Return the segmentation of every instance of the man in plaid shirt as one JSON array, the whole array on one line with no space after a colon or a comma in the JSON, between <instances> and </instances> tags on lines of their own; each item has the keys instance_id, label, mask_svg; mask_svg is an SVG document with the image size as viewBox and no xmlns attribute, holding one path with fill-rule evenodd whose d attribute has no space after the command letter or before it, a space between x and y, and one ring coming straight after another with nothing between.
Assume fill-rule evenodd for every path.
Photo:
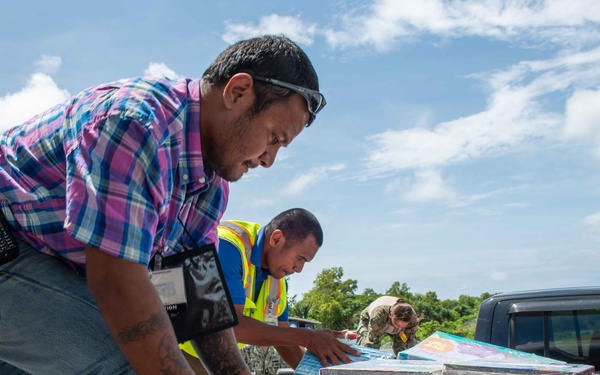
<instances>
[{"instance_id":1,"label":"man in plaid shirt","mask_svg":"<svg viewBox=\"0 0 600 375\"><path fill-rule=\"evenodd\" d=\"M93 87L0 135L0 209L19 245L19 257L0 266L0 374L116 374L193 373L180 351L165 309L147 274L154 254L170 255L189 248L217 242L216 229L228 202L228 182L240 179L250 168L272 166L280 146L287 146L314 118L326 103L318 90L318 78L308 57L296 44L284 37L267 36L238 42L221 53L199 80L146 78L128 79ZM240 356L231 328L193 341L205 367L215 374L250 373Z\"/></svg>"}]
</instances>

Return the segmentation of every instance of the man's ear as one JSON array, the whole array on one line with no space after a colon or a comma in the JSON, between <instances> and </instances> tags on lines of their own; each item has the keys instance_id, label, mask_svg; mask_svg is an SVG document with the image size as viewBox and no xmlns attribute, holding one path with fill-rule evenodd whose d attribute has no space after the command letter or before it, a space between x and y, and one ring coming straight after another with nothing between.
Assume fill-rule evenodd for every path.
<instances>
[{"instance_id":1,"label":"man's ear","mask_svg":"<svg viewBox=\"0 0 600 375\"><path fill-rule=\"evenodd\" d=\"M231 109L240 104L244 104L253 103L254 98L253 79L251 75L247 73L238 73L230 78L223 91L223 100L226 108Z\"/></svg>"},{"instance_id":2,"label":"man's ear","mask_svg":"<svg viewBox=\"0 0 600 375\"><path fill-rule=\"evenodd\" d=\"M278 229L272 232L269 240L272 247L279 247L285 244L285 238L282 231Z\"/></svg>"}]
</instances>

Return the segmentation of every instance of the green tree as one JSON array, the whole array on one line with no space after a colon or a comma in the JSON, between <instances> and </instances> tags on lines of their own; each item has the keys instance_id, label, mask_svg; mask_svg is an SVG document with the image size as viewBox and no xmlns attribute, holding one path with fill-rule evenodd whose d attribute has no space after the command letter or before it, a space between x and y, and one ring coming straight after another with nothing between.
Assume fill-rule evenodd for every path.
<instances>
[{"instance_id":1,"label":"green tree","mask_svg":"<svg viewBox=\"0 0 600 375\"><path fill-rule=\"evenodd\" d=\"M352 299L357 288L357 281L352 279L343 280L343 270L340 266L328 269L325 269L319 273L313 283L314 287L304 295L302 301L311 307L308 314L310 319L314 319L322 322L324 326L336 330L343 329L352 325L352 318L354 306Z\"/></svg>"},{"instance_id":2,"label":"green tree","mask_svg":"<svg viewBox=\"0 0 600 375\"><path fill-rule=\"evenodd\" d=\"M367 288L363 293L363 294L347 296L344 303L345 307L345 313L344 311L345 321L345 326L343 327L351 330L355 330L358 326L360 319L360 315L363 309L376 299L382 295L375 293L373 289Z\"/></svg>"},{"instance_id":3,"label":"green tree","mask_svg":"<svg viewBox=\"0 0 600 375\"><path fill-rule=\"evenodd\" d=\"M385 293L385 295L399 297L410 303L413 299L413 296L407 284L405 283L400 284L397 280L392 285Z\"/></svg>"},{"instance_id":4,"label":"green tree","mask_svg":"<svg viewBox=\"0 0 600 375\"><path fill-rule=\"evenodd\" d=\"M303 300L301 300L290 305L289 310L289 315L301 318L308 319L309 317L309 313L311 309L312 306L307 302Z\"/></svg>"},{"instance_id":5,"label":"green tree","mask_svg":"<svg viewBox=\"0 0 600 375\"><path fill-rule=\"evenodd\" d=\"M314 314L315 318L320 321L325 325L323 326L329 327L335 330L339 330L343 329L345 321L344 313L344 309L338 300L330 300L332 301L325 302L317 306L311 310L311 313Z\"/></svg>"},{"instance_id":6,"label":"green tree","mask_svg":"<svg viewBox=\"0 0 600 375\"><path fill-rule=\"evenodd\" d=\"M442 331L441 327L442 327L441 323L440 323L436 321L426 321L424 322L422 321L416 334L419 341L421 341L428 337L432 334L437 331Z\"/></svg>"}]
</instances>

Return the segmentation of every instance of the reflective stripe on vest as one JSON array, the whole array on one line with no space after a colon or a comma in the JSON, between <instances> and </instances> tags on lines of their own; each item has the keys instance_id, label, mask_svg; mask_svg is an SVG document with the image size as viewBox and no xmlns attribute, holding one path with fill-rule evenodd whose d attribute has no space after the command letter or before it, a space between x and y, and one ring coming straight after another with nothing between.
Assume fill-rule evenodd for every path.
<instances>
[{"instance_id":1,"label":"reflective stripe on vest","mask_svg":"<svg viewBox=\"0 0 600 375\"><path fill-rule=\"evenodd\" d=\"M275 304L275 309L278 313L277 316L282 315L279 313L281 300L281 291L284 286L281 286L281 280L278 282L271 282L276 279L270 277L264 282L268 282L268 288L269 292L267 298L267 303L265 303L263 314L266 315L267 306L272 302Z\"/></svg>"}]
</instances>

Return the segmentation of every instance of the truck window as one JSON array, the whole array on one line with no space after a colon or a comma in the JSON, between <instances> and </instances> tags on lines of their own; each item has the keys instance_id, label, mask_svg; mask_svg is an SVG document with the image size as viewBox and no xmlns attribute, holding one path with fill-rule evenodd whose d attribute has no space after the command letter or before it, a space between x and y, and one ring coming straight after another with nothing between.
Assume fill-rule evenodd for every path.
<instances>
[{"instance_id":1,"label":"truck window","mask_svg":"<svg viewBox=\"0 0 600 375\"><path fill-rule=\"evenodd\" d=\"M525 313L515 314L514 319L515 330L514 331L514 348L521 351L532 353L542 356L544 355L544 334L543 313L539 312L532 313Z\"/></svg>"},{"instance_id":2,"label":"truck window","mask_svg":"<svg viewBox=\"0 0 600 375\"><path fill-rule=\"evenodd\" d=\"M512 314L511 319L514 328L512 336L509 341L515 349L561 360L571 363L579 363L597 358L600 350L600 310L573 310L571 311L553 311L520 313Z\"/></svg>"},{"instance_id":3,"label":"truck window","mask_svg":"<svg viewBox=\"0 0 600 375\"><path fill-rule=\"evenodd\" d=\"M584 355L593 358L600 358L600 310L578 311L578 319L580 327L582 343Z\"/></svg>"},{"instance_id":4,"label":"truck window","mask_svg":"<svg viewBox=\"0 0 600 375\"><path fill-rule=\"evenodd\" d=\"M552 312L549 317L550 329L549 333L552 333L554 339L550 339L550 347L554 344L555 348L573 356L583 357L583 350L582 346L581 335L577 313L573 311L563 311L559 312Z\"/></svg>"}]
</instances>

